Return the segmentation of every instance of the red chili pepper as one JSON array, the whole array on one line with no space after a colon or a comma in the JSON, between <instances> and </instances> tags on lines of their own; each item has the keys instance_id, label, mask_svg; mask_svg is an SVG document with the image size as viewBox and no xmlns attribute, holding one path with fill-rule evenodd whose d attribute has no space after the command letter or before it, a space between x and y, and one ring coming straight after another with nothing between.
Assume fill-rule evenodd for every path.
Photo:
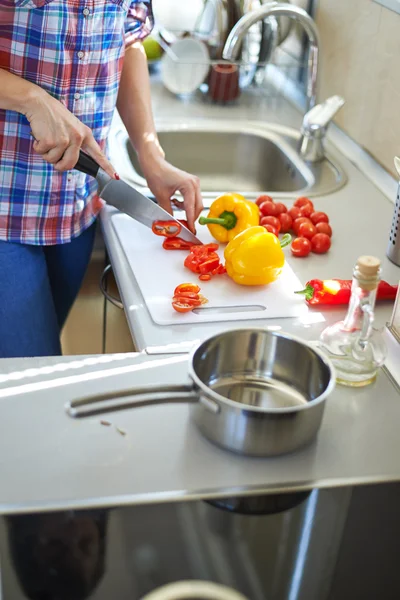
<instances>
[{"instance_id":1,"label":"red chili pepper","mask_svg":"<svg viewBox=\"0 0 400 600\"><path fill-rule=\"evenodd\" d=\"M199 276L199 280L204 281L209 281L211 279L211 275L209 274L203 274Z\"/></svg>"},{"instance_id":2,"label":"red chili pepper","mask_svg":"<svg viewBox=\"0 0 400 600\"><path fill-rule=\"evenodd\" d=\"M312 306L321 305L345 305L349 303L351 294L352 280L341 280L337 279L325 280L314 279L307 282L305 289L295 293L304 295L307 303ZM380 281L377 291L377 300L394 300L396 297L398 286L393 286L384 281Z\"/></svg>"},{"instance_id":3,"label":"red chili pepper","mask_svg":"<svg viewBox=\"0 0 400 600\"><path fill-rule=\"evenodd\" d=\"M166 250L188 250L192 247L192 243L182 239L178 237L167 237L163 242L163 248Z\"/></svg>"},{"instance_id":4,"label":"red chili pepper","mask_svg":"<svg viewBox=\"0 0 400 600\"><path fill-rule=\"evenodd\" d=\"M182 228L181 224L178 222L172 220L170 221L154 221L152 225L152 230L156 235L166 237L177 237L179 234Z\"/></svg>"}]
</instances>

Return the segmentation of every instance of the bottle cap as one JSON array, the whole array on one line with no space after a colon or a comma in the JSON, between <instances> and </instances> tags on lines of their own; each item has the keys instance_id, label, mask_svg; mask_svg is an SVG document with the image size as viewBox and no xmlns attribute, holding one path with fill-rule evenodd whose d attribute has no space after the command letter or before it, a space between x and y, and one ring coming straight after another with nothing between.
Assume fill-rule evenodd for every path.
<instances>
[{"instance_id":1,"label":"bottle cap","mask_svg":"<svg viewBox=\"0 0 400 600\"><path fill-rule=\"evenodd\" d=\"M365 276L370 277L378 274L380 267L381 263L379 259L375 257L371 256L360 256L357 262L357 266L361 274Z\"/></svg>"},{"instance_id":2,"label":"bottle cap","mask_svg":"<svg viewBox=\"0 0 400 600\"><path fill-rule=\"evenodd\" d=\"M360 256L357 262L355 274L357 278L359 284L361 288L367 291L371 291L377 288L379 282L380 276L380 267L381 263L379 259L375 257L371 256Z\"/></svg>"}]
</instances>

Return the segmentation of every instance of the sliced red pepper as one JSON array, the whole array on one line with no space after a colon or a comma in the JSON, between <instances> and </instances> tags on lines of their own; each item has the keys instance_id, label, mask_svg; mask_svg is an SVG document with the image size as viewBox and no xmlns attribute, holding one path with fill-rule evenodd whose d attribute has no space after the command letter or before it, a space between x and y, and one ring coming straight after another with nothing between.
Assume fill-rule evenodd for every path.
<instances>
[{"instance_id":1,"label":"sliced red pepper","mask_svg":"<svg viewBox=\"0 0 400 600\"><path fill-rule=\"evenodd\" d=\"M203 262L199 265L199 271L201 275L208 274L212 273L215 268L216 270L219 266L219 257L215 258L212 258Z\"/></svg>"},{"instance_id":2,"label":"sliced red pepper","mask_svg":"<svg viewBox=\"0 0 400 600\"><path fill-rule=\"evenodd\" d=\"M215 243L210 243L208 244L195 245L190 248L190 251L196 254L202 253L206 253L206 254L218 251L219 245Z\"/></svg>"},{"instance_id":3,"label":"sliced red pepper","mask_svg":"<svg viewBox=\"0 0 400 600\"><path fill-rule=\"evenodd\" d=\"M220 264L218 268L218 274L220 274L221 275L226 273L226 269L225 265Z\"/></svg>"},{"instance_id":4,"label":"sliced red pepper","mask_svg":"<svg viewBox=\"0 0 400 600\"><path fill-rule=\"evenodd\" d=\"M188 250L192 247L192 243L182 239L178 237L173 237L171 238L167 237L163 242L163 248L167 250Z\"/></svg>"},{"instance_id":5,"label":"sliced red pepper","mask_svg":"<svg viewBox=\"0 0 400 600\"><path fill-rule=\"evenodd\" d=\"M196 257L191 253L186 258L184 262L184 266L194 273L198 273L198 262Z\"/></svg>"},{"instance_id":6,"label":"sliced red pepper","mask_svg":"<svg viewBox=\"0 0 400 600\"><path fill-rule=\"evenodd\" d=\"M173 220L169 221L154 221L152 225L152 230L156 235L166 237L177 237L179 234L182 228L180 223Z\"/></svg>"},{"instance_id":7,"label":"sliced red pepper","mask_svg":"<svg viewBox=\"0 0 400 600\"><path fill-rule=\"evenodd\" d=\"M212 275L219 275L224 274L226 273L226 269L224 265L220 264L219 264L217 268L212 271Z\"/></svg>"},{"instance_id":8,"label":"sliced red pepper","mask_svg":"<svg viewBox=\"0 0 400 600\"><path fill-rule=\"evenodd\" d=\"M203 274L199 276L199 280L204 281L209 281L211 279L211 275L209 274Z\"/></svg>"}]
</instances>

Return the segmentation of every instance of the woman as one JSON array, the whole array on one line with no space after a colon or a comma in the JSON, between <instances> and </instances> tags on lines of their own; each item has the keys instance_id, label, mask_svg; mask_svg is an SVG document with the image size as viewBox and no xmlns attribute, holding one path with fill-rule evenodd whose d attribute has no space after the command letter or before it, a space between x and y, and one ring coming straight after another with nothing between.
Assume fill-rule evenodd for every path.
<instances>
[{"instance_id":1,"label":"woman","mask_svg":"<svg viewBox=\"0 0 400 600\"><path fill-rule=\"evenodd\" d=\"M202 208L199 179L175 168L167 162L157 139L151 109L150 90L146 58L140 41L151 31L153 19L150 0L0 0L0 351L0 357L57 355L61 353L59 335L79 289L90 257L94 236L94 222L103 204L96 195L96 181L74 170L80 148L91 154L110 176L115 176L115 170L104 154L110 123L116 106L137 152L143 172L151 189L161 206L171 211L171 198L176 191L182 192L188 221L191 229Z\"/></svg>"}]
</instances>

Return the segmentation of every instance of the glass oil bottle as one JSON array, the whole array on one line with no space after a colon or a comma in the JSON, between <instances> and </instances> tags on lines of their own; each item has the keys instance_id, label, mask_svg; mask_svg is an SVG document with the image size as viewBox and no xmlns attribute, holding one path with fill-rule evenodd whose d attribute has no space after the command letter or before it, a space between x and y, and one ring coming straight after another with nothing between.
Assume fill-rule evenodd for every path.
<instances>
[{"instance_id":1,"label":"glass oil bottle","mask_svg":"<svg viewBox=\"0 0 400 600\"><path fill-rule=\"evenodd\" d=\"M369 256L362 256L358 260L353 272L352 289L347 315L344 320L326 328L320 336L320 347L330 358L335 367L338 383L349 386L366 386L375 380L378 370L384 363L387 352L385 343L381 332L373 328L374 320L374 311L377 288L380 281L381 271L379 259Z\"/></svg>"}]
</instances>

